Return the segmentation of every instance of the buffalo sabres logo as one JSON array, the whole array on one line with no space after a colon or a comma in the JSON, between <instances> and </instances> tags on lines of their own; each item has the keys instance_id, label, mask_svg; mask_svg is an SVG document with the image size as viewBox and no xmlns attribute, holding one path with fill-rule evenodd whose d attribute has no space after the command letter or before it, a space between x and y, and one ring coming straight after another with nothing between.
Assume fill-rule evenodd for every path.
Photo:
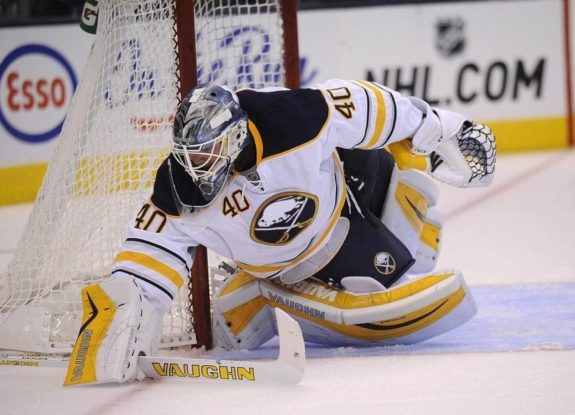
<instances>
[{"instance_id":1,"label":"buffalo sabres logo","mask_svg":"<svg viewBox=\"0 0 575 415\"><path fill-rule=\"evenodd\" d=\"M374 258L374 266L378 272L384 275L388 275L394 272L396 267L396 263L393 257L389 253L385 252L378 252Z\"/></svg>"},{"instance_id":2,"label":"buffalo sabres logo","mask_svg":"<svg viewBox=\"0 0 575 415\"><path fill-rule=\"evenodd\" d=\"M318 202L317 197L307 193L291 192L286 192L274 196L263 203L258 210L255 215L251 225L251 238L257 242L270 245L283 245L288 243L309 226L313 221L317 212Z\"/></svg>"}]
</instances>

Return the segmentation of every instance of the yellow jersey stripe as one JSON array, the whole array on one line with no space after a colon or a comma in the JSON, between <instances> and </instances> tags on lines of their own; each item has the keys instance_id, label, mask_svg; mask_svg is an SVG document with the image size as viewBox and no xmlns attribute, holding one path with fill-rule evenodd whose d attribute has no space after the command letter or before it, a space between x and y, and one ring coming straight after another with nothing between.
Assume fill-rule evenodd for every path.
<instances>
[{"instance_id":1,"label":"yellow jersey stripe","mask_svg":"<svg viewBox=\"0 0 575 415\"><path fill-rule=\"evenodd\" d=\"M248 119L248 128L251 134L254 139L256 150L256 164L260 164L258 163L262 160L263 154L263 143L260 132L259 131L256 126L252 121Z\"/></svg>"},{"instance_id":2,"label":"yellow jersey stripe","mask_svg":"<svg viewBox=\"0 0 575 415\"><path fill-rule=\"evenodd\" d=\"M173 283L178 289L183 285L184 281L179 272L162 262L148 255L142 253L131 251L120 251L115 258L115 262L126 261L130 261L138 264L157 272L165 277Z\"/></svg>"},{"instance_id":3,"label":"yellow jersey stripe","mask_svg":"<svg viewBox=\"0 0 575 415\"><path fill-rule=\"evenodd\" d=\"M375 125L374 131L368 143L363 145L360 145L359 148L364 148L369 149L374 148L375 145L381 137L386 120L386 109L383 92L382 90L374 86L370 83L365 81L355 81L353 82L371 91L374 95L376 99L376 104L375 112L376 116Z\"/></svg>"}]
</instances>

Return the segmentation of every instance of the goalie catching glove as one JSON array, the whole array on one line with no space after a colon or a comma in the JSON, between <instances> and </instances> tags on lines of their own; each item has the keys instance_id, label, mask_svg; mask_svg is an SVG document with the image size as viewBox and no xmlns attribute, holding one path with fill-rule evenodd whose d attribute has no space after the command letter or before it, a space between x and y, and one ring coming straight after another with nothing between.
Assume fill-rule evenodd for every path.
<instances>
[{"instance_id":1,"label":"goalie catching glove","mask_svg":"<svg viewBox=\"0 0 575 415\"><path fill-rule=\"evenodd\" d=\"M83 322L70 359L68 370L64 386L92 383L107 383L111 382L122 383L136 379L142 380L144 375L137 367L138 356L145 355L150 356L156 352L160 340L162 318L158 310L142 295L138 286L132 277L121 277L86 287L82 290Z\"/></svg>"},{"instance_id":2,"label":"goalie catching glove","mask_svg":"<svg viewBox=\"0 0 575 415\"><path fill-rule=\"evenodd\" d=\"M410 97L410 101L423 112L425 118L411 140L405 140L391 144L388 149L393 155L400 169L415 168L426 172L439 181L458 187L483 187L490 184L493 178L496 160L496 142L495 137L490 128L483 124L474 124L463 116L452 112L436 108L432 109L428 104L418 98Z\"/></svg>"}]
</instances>

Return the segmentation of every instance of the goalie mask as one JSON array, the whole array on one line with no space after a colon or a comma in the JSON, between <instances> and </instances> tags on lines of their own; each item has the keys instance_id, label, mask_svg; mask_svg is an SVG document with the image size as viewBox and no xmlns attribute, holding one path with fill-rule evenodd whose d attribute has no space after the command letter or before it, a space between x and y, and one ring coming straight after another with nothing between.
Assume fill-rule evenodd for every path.
<instances>
[{"instance_id":1,"label":"goalie mask","mask_svg":"<svg viewBox=\"0 0 575 415\"><path fill-rule=\"evenodd\" d=\"M185 98L177 109L173 126L172 151L173 156L192 178L206 202L204 206L212 202L221 190L229 175L234 161L242 150L247 144L247 114L240 108L237 96L231 90L224 86L214 85L200 85L192 90Z\"/></svg>"}]
</instances>

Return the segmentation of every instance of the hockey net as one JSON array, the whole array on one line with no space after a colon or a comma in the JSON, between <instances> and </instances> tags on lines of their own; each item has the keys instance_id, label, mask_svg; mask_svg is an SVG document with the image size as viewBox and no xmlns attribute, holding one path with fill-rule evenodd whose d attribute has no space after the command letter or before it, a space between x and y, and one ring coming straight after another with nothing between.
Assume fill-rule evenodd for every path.
<instances>
[{"instance_id":1,"label":"hockey net","mask_svg":"<svg viewBox=\"0 0 575 415\"><path fill-rule=\"evenodd\" d=\"M176 20L184 21L178 0L100 0L97 35L35 205L11 263L0 276L0 348L19 351L62 354L71 351L82 319L80 291L83 286L108 278L114 256L122 244L129 221L137 212L151 188L157 167L168 154L172 118L182 92L196 82L188 77L197 74L197 83L218 82L234 88L284 85L286 80L284 57L285 42L280 0L252 1L246 0L188 1L185 8L194 12L195 35L184 38ZM161 347L172 347L198 343L192 321L204 318L192 310L189 287L184 287L165 316ZM180 66L180 52L195 41L197 72Z\"/></svg>"}]
</instances>

